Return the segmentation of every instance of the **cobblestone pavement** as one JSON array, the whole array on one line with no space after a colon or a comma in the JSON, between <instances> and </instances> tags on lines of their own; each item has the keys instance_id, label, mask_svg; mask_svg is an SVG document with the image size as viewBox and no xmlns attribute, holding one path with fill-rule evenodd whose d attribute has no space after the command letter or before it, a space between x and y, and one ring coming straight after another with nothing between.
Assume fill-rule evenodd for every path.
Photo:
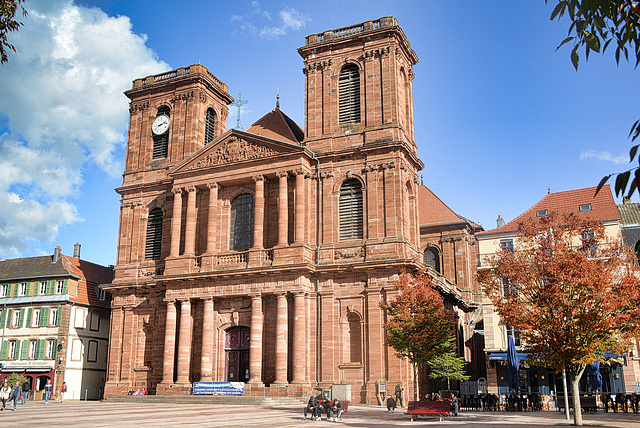
<instances>
[{"instance_id":1,"label":"cobblestone pavement","mask_svg":"<svg viewBox=\"0 0 640 428\"><path fill-rule=\"evenodd\" d=\"M572 425L572 421L565 420L564 413L552 411L521 413L495 412L461 412L458 417L448 417L441 423L437 417L422 418L412 423L400 408L393 414L388 414L385 408L370 406L350 406L348 414L338 423L329 422L324 419L320 422L302 421L302 409L304 405L267 406L184 404L151 403L147 402L133 403L91 402L71 401L46 403L29 401L26 405L18 405L17 411L8 410L0 412L0 426L73 427L174 427L178 426L197 427L327 427L331 426L366 427L404 426L419 427L428 426L491 427L507 428L518 427L547 427ZM640 414L628 413L584 414L585 426L618 427L640 427Z\"/></svg>"}]
</instances>

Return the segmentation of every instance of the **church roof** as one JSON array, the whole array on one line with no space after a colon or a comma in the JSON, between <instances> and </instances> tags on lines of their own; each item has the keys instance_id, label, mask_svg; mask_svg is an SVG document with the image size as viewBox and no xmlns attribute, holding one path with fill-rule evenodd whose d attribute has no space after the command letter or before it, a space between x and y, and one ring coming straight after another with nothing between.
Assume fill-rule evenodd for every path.
<instances>
[{"instance_id":1,"label":"church roof","mask_svg":"<svg viewBox=\"0 0 640 428\"><path fill-rule=\"evenodd\" d=\"M290 118L278 108L275 108L257 121L244 131L246 132L277 140L299 145L304 138L304 131Z\"/></svg>"},{"instance_id":2,"label":"church roof","mask_svg":"<svg viewBox=\"0 0 640 428\"><path fill-rule=\"evenodd\" d=\"M427 187L423 185L418 186L419 216L419 222L421 226L440 225L460 223L468 223L473 229L481 229L483 227L457 214Z\"/></svg>"},{"instance_id":3,"label":"church roof","mask_svg":"<svg viewBox=\"0 0 640 428\"><path fill-rule=\"evenodd\" d=\"M603 186L599 193L595 195L596 187L592 187L554 193L550 191L538 202L526 211L511 221L497 228L480 233L479 235L506 232L517 231L520 223L530 220L543 215L549 215L552 211L561 216L573 213L582 218L596 221L619 220L620 214L612 196L609 184Z\"/></svg>"}]
</instances>

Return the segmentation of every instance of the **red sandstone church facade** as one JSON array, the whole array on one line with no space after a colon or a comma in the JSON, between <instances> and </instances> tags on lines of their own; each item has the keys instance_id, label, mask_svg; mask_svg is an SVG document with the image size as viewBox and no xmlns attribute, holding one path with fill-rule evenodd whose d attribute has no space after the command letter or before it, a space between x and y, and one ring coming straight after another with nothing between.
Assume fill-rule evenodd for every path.
<instances>
[{"instance_id":1,"label":"red sandstone church facade","mask_svg":"<svg viewBox=\"0 0 640 428\"><path fill-rule=\"evenodd\" d=\"M379 305L395 298L394 283L401 271L424 268L423 256L427 243L442 262L451 244L458 268L433 273L462 326L474 311L473 274L466 271L473 252L466 238L439 239L438 225L426 229L419 199L418 171L423 168L415 145L412 91L413 66L419 61L393 16L309 36L298 51L304 61L305 89L305 132L277 108L244 131L224 129L231 99L227 86L200 64L137 80L126 94L131 100L126 162L122 187L119 239L114 282L102 287L113 295L106 396L126 394L127 390L146 388L156 394L190 394L194 381L246 381L253 390L287 385L305 387L351 384L352 401L365 401L380 380L403 384L409 393L412 376L411 367L384 344L385 316ZM462 353L468 336L462 327L459 332ZM462 220L463 235L474 228Z\"/></svg>"}]
</instances>

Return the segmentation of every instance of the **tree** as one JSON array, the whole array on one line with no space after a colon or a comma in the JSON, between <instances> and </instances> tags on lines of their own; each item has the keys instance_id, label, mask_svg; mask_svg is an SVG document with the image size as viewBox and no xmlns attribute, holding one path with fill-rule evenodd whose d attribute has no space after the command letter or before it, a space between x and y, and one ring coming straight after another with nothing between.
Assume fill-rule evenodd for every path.
<instances>
[{"instance_id":1,"label":"tree","mask_svg":"<svg viewBox=\"0 0 640 428\"><path fill-rule=\"evenodd\" d=\"M640 271L630 250L621 246L619 237L608 239L601 223L578 219L574 214L561 218L552 214L520 225L516 251L503 249L489 260L491 268L479 272L477 277L504 323L519 330L530 363L551 368L558 372L565 368L571 377L574 403L579 403L579 381L587 365L594 361L606 362L606 355L625 354L631 345L631 341L640 335ZM574 406L574 423L582 426L581 406Z\"/></svg>"},{"instance_id":2,"label":"tree","mask_svg":"<svg viewBox=\"0 0 640 428\"><path fill-rule=\"evenodd\" d=\"M22 11L22 16L27 16L27 13L23 6L20 5L25 0L0 0L0 64L6 63L8 59L6 51L8 49L16 51L15 47L7 41L7 34L12 31L17 31L22 24L14 19L16 13L19 5Z\"/></svg>"},{"instance_id":3,"label":"tree","mask_svg":"<svg viewBox=\"0 0 640 428\"><path fill-rule=\"evenodd\" d=\"M571 61L577 71L579 63L579 48L584 47L585 57L587 61L591 51L604 53L613 41L615 48L614 57L618 65L621 57L627 61L635 59L635 66L640 65L640 3L633 0L558 0L551 15L551 20L559 19L567 15L571 22L568 33L568 37L561 42L557 49L570 41L573 45L570 55ZM626 193L630 198L636 189L640 189L640 171L639 166L620 173L610 174L602 178L596 190L596 195L612 175L616 175L615 186L616 196ZM629 135L633 143L640 134L640 119L632 125ZM638 156L638 145L634 145L630 150L630 163ZM637 160L640 166L640 155ZM634 176L630 182L632 172Z\"/></svg>"},{"instance_id":4,"label":"tree","mask_svg":"<svg viewBox=\"0 0 640 428\"><path fill-rule=\"evenodd\" d=\"M407 358L413 367L414 400L418 395L418 385L417 380L418 366L451 349L453 341L453 319L451 311L445 309L443 299L435 287L435 281L426 270L413 274L402 274L395 285L399 293L396 299L389 304L381 304L382 309L386 312L388 318L385 324L388 345L394 349L398 358Z\"/></svg>"},{"instance_id":5,"label":"tree","mask_svg":"<svg viewBox=\"0 0 640 428\"><path fill-rule=\"evenodd\" d=\"M430 371L428 377L432 379L446 379L447 383L447 390L451 390L450 380L467 381L471 377L465 374L465 362L463 357L457 357L455 352L452 350L433 357L430 361L427 361Z\"/></svg>"}]
</instances>

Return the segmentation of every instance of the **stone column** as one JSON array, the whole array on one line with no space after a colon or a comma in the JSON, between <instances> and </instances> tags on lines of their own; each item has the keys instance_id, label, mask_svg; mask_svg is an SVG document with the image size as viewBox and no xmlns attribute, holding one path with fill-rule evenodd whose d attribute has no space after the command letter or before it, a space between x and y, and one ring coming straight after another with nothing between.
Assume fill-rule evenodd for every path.
<instances>
[{"instance_id":1,"label":"stone column","mask_svg":"<svg viewBox=\"0 0 640 428\"><path fill-rule=\"evenodd\" d=\"M263 325L262 298L260 294L251 295L252 302L251 303L251 321L250 344L250 359L249 363L250 375L249 383L254 384L262 385L261 375L262 373L262 347Z\"/></svg>"},{"instance_id":2,"label":"stone column","mask_svg":"<svg viewBox=\"0 0 640 428\"><path fill-rule=\"evenodd\" d=\"M189 383L191 348L191 304L189 299L180 299L181 306L180 323L179 331L178 352L178 359L176 383L185 384Z\"/></svg>"},{"instance_id":3,"label":"stone column","mask_svg":"<svg viewBox=\"0 0 640 428\"><path fill-rule=\"evenodd\" d=\"M200 382L212 382L212 369L214 338L214 305L213 298L208 297L204 299L204 311L203 322L202 339L201 362L201 373Z\"/></svg>"},{"instance_id":4,"label":"stone column","mask_svg":"<svg viewBox=\"0 0 640 428\"><path fill-rule=\"evenodd\" d=\"M287 296L285 292L276 293L277 299L276 339L276 352L275 359L276 373L275 384L287 384L287 377L288 369L287 365L288 359L288 317Z\"/></svg>"},{"instance_id":5,"label":"stone column","mask_svg":"<svg viewBox=\"0 0 640 428\"><path fill-rule=\"evenodd\" d=\"M279 207L278 211L279 215L278 220L278 246L284 246L288 244L288 194L287 181L288 173L284 171L276 174L279 179Z\"/></svg>"},{"instance_id":6,"label":"stone column","mask_svg":"<svg viewBox=\"0 0 640 428\"><path fill-rule=\"evenodd\" d=\"M304 201L305 197L304 174L304 170L295 170L296 178L296 186L295 215L295 243L304 243L305 221L305 205Z\"/></svg>"},{"instance_id":7,"label":"stone column","mask_svg":"<svg viewBox=\"0 0 640 428\"><path fill-rule=\"evenodd\" d=\"M172 215L171 234L171 240L170 257L179 257L180 241L181 220L182 200L182 189L178 188L172 188L172 192L174 195L173 211Z\"/></svg>"},{"instance_id":8,"label":"stone column","mask_svg":"<svg viewBox=\"0 0 640 428\"><path fill-rule=\"evenodd\" d=\"M212 253L215 251L217 228L216 220L217 218L217 211L218 193L220 186L218 183L213 182L206 185L209 189L209 209L208 216L207 239L207 246L206 253Z\"/></svg>"},{"instance_id":9,"label":"stone column","mask_svg":"<svg viewBox=\"0 0 640 428\"><path fill-rule=\"evenodd\" d=\"M165 332L164 350L163 361L163 378L162 383L170 385L173 384L174 378L174 363L175 351L176 329L176 323L177 319L176 314L175 300L171 299L165 300L167 307L166 313Z\"/></svg>"},{"instance_id":10,"label":"stone column","mask_svg":"<svg viewBox=\"0 0 640 428\"><path fill-rule=\"evenodd\" d=\"M253 178L255 182L255 191L254 214L254 236L253 249L263 249L263 240L264 232L263 234L264 220L264 178L262 175L258 175Z\"/></svg>"},{"instance_id":11,"label":"stone column","mask_svg":"<svg viewBox=\"0 0 640 428\"><path fill-rule=\"evenodd\" d=\"M121 365L121 357L123 344L122 337L124 314L123 306L116 306L111 311L110 335L113 346L108 347L108 366L107 383L112 383L117 386L120 379Z\"/></svg>"},{"instance_id":12,"label":"stone column","mask_svg":"<svg viewBox=\"0 0 640 428\"><path fill-rule=\"evenodd\" d=\"M188 193L186 217L185 240L185 250L184 254L191 257L195 256L195 244L196 222L197 222L196 215L196 201L197 191L195 186L190 186L186 188Z\"/></svg>"},{"instance_id":13,"label":"stone column","mask_svg":"<svg viewBox=\"0 0 640 428\"><path fill-rule=\"evenodd\" d=\"M293 377L292 384L304 384L306 375L306 342L305 338L306 334L305 327L306 323L305 298L305 292L295 292L294 297L293 350L294 359L293 360Z\"/></svg>"}]
</instances>

